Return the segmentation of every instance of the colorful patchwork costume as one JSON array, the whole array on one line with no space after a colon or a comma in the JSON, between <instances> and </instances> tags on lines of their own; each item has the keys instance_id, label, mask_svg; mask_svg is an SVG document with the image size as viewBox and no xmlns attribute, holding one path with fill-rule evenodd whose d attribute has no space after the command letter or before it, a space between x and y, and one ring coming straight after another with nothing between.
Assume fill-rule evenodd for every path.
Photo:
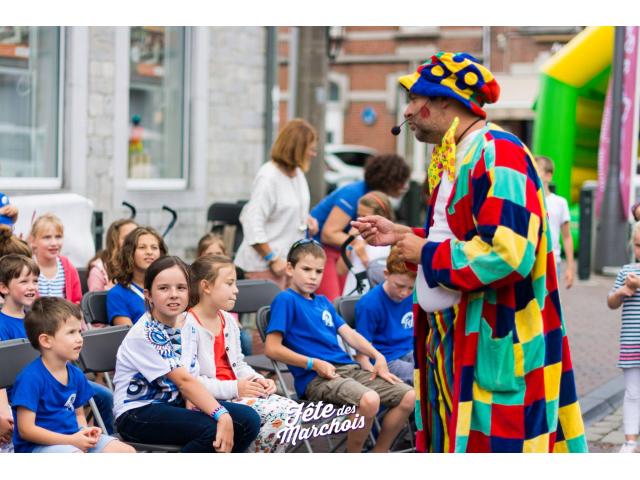
<instances>
[{"instance_id":1,"label":"colorful patchwork costume","mask_svg":"<svg viewBox=\"0 0 640 480\"><path fill-rule=\"evenodd\" d=\"M439 242L428 241L422 249L421 265L427 284L432 288L438 286L462 292L460 303L446 310L425 313L417 306L415 313L415 344L418 439L418 450L438 452L586 452L587 448L562 314L543 189L532 155L517 137L492 124L487 124L477 135L453 174L455 159L455 145L446 144L448 135L434 152L429 178L433 189L426 228L415 232L428 237L441 175L454 175L453 188L446 204L446 219L455 238ZM415 72L400 79L400 83L411 93L428 97L447 96L457 99L479 117L486 117L481 105L498 100L499 88L491 73L468 54L439 53Z\"/></svg>"}]
</instances>

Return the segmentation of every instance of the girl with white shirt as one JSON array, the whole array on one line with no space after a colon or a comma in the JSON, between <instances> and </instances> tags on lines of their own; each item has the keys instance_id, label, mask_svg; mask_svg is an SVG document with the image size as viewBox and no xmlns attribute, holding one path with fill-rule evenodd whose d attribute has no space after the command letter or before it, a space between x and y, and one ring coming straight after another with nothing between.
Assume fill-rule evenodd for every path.
<instances>
[{"instance_id":1,"label":"girl with white shirt","mask_svg":"<svg viewBox=\"0 0 640 480\"><path fill-rule=\"evenodd\" d=\"M257 437L247 450L251 452L274 453L283 452L286 446L278 434L281 430L291 426L288 419L296 408L296 402L275 394L276 388L274 381L263 377L245 362L240 346L240 332L235 319L227 312L234 307L237 293L235 266L229 257L210 255L206 255L197 259L190 267L191 288L192 296L190 304L195 304L188 312L188 316L198 328L198 362L200 366L199 380L216 399L223 400L252 407L260 417L260 430Z\"/></svg>"},{"instance_id":2,"label":"girl with white shirt","mask_svg":"<svg viewBox=\"0 0 640 480\"><path fill-rule=\"evenodd\" d=\"M272 160L262 165L253 182L250 199L243 209L240 216L244 237L235 258L236 264L245 271L247 279L270 279L282 288L286 288L285 257L290 247L295 241L305 237L308 232L311 237L317 233L317 222L309 214L310 194L304 172L308 171L312 160L316 154L317 136L315 129L303 119L293 119L287 123L276 138L271 153Z\"/></svg>"}]
</instances>

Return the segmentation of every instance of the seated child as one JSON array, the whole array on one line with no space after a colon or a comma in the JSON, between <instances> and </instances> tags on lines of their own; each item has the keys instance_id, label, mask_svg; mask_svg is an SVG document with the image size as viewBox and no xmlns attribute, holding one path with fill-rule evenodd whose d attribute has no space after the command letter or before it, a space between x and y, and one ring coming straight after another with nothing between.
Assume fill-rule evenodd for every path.
<instances>
[{"instance_id":1,"label":"seated child","mask_svg":"<svg viewBox=\"0 0 640 480\"><path fill-rule=\"evenodd\" d=\"M24 323L26 312L33 304L37 296L39 268L32 259L24 255L11 254L0 258L0 294L5 301L0 312L0 341L22 338L27 338ZM89 382L94 391L94 399L109 434L113 433L113 395L109 389L94 382Z\"/></svg>"},{"instance_id":2,"label":"seated child","mask_svg":"<svg viewBox=\"0 0 640 480\"><path fill-rule=\"evenodd\" d=\"M373 452L386 452L414 409L415 393L411 387L389 372L385 357L357 332L345 324L326 297L313 294L319 287L326 258L321 245L313 240L299 240L292 245L287 258L287 274L291 282L291 287L277 296L271 305L271 319L267 328L266 353L271 358L288 364L293 375L298 396L313 402L321 401L331 403L357 405L359 414L366 419L365 428L348 431L347 452L360 452L381 404L389 409L383 420L382 427ZM347 344L375 361L372 371L365 371L339 347L338 334Z\"/></svg>"},{"instance_id":3,"label":"seated child","mask_svg":"<svg viewBox=\"0 0 640 480\"><path fill-rule=\"evenodd\" d=\"M83 406L93 395L93 390L81 371L71 363L78 360L83 342L80 332L81 314L78 306L59 298L43 297L35 301L25 320L25 327L31 345L40 351L41 356L28 365L18 376L12 389L10 401L13 409L15 425L13 439L15 452L54 453L79 452L100 453L134 453L135 449L113 437L103 434L99 427L87 427Z\"/></svg>"},{"instance_id":4,"label":"seated child","mask_svg":"<svg viewBox=\"0 0 640 480\"><path fill-rule=\"evenodd\" d=\"M110 289L114 284L112 280L112 276L113 266L119 250L122 246L127 235L138 226L132 219L120 219L111 223L106 234L106 248L99 251L93 259L89 261L87 283L89 292L98 291L105 291Z\"/></svg>"},{"instance_id":5,"label":"seated child","mask_svg":"<svg viewBox=\"0 0 640 480\"><path fill-rule=\"evenodd\" d=\"M287 426L287 415L297 406L296 402L275 394L276 389L275 382L270 379L266 379L245 362L240 347L240 331L235 320L226 310L233 308L238 292L234 265L229 257L208 255L197 259L190 267L192 298L193 307L188 312L198 325L199 335L198 361L200 365L200 381L215 398L248 405L261 416L261 428L257 438L249 448L249 452L275 453L282 452L286 448L286 444L279 444L278 432Z\"/></svg>"},{"instance_id":6,"label":"seated child","mask_svg":"<svg viewBox=\"0 0 640 480\"><path fill-rule=\"evenodd\" d=\"M359 300L355 308L356 330L378 350L384 355L388 363L389 371L407 383L413 385L414 362L413 357L413 302L412 293L416 277L416 273L409 270L404 261L399 256L398 250L394 248L387 259L387 267L384 273L385 281L372 289ZM372 370L370 358L362 354L357 354L356 359L365 370Z\"/></svg>"},{"instance_id":7,"label":"seated child","mask_svg":"<svg viewBox=\"0 0 640 480\"><path fill-rule=\"evenodd\" d=\"M108 322L113 325L134 325L145 312L143 289L144 276L148 266L158 258L167 255L168 250L164 241L158 232L149 227L138 227L127 235L119 252L115 265L114 280L117 284L108 291L106 305Z\"/></svg>"},{"instance_id":8,"label":"seated child","mask_svg":"<svg viewBox=\"0 0 640 480\"><path fill-rule=\"evenodd\" d=\"M226 250L222 236L212 233L207 233L199 240L197 250L197 258L207 255L213 255L229 257ZM242 325L237 313L232 312L228 312L236 321L240 330L240 338L242 354L247 356L253 354L253 339L251 329ZM234 265L237 280L244 278L243 271ZM245 314L243 318L248 321L248 315Z\"/></svg>"},{"instance_id":9,"label":"seated child","mask_svg":"<svg viewBox=\"0 0 640 480\"><path fill-rule=\"evenodd\" d=\"M29 237L29 241L34 259L40 268L38 287L40 296L48 296L64 298L76 304L80 303L82 296L82 290L79 275L77 270L67 257L61 255L64 235L64 228L60 219L53 214L47 213L38 217L32 225Z\"/></svg>"},{"instance_id":10,"label":"seated child","mask_svg":"<svg viewBox=\"0 0 640 480\"><path fill-rule=\"evenodd\" d=\"M357 237L347 248L347 253L352 263L352 269L348 270L344 261L340 258L336 264L336 268L339 275L346 275L343 291L343 296L353 295L357 294L357 285L356 274L367 271L371 273L370 267L379 262L384 262L390 253L390 246L371 246L361 238L357 229L353 228L348 233ZM373 215L379 215L394 221L395 215L388 196L380 191L370 191L360 198L357 209L357 217L361 217ZM369 291L372 287L368 277L363 283L364 290L363 294Z\"/></svg>"},{"instance_id":11,"label":"seated child","mask_svg":"<svg viewBox=\"0 0 640 480\"><path fill-rule=\"evenodd\" d=\"M197 328L193 321L185 312L189 302L190 285L187 267L177 256L164 256L152 263L145 272L144 292L149 309L130 330L119 348L114 379L115 393L114 410L118 432L124 440L146 443L180 445L183 452L244 452L259 433L260 418L251 407L228 402L218 402L197 379L199 373ZM194 405L199 411L184 407Z\"/></svg>"}]
</instances>

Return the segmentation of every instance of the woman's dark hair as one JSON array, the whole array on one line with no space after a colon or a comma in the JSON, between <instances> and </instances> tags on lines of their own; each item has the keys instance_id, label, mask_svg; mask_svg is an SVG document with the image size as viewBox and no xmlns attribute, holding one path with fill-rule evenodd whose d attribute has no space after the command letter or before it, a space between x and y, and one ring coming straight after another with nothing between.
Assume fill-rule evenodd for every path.
<instances>
[{"instance_id":1,"label":"woman's dark hair","mask_svg":"<svg viewBox=\"0 0 640 480\"><path fill-rule=\"evenodd\" d=\"M371 157L365 164L364 177L365 182L370 190L379 190L387 194L392 196L401 190L409 179L410 175L410 168L401 156L394 154L385 154Z\"/></svg>"}]
</instances>

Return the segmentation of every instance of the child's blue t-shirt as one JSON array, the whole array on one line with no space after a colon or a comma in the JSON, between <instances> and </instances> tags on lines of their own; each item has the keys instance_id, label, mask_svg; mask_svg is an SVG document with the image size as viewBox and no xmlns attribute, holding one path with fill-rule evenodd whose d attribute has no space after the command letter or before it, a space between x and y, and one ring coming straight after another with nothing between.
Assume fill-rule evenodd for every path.
<instances>
[{"instance_id":1,"label":"child's blue t-shirt","mask_svg":"<svg viewBox=\"0 0 640 480\"><path fill-rule=\"evenodd\" d=\"M36 416L35 421L36 425L56 433L70 435L80 430L74 410L85 405L95 393L81 371L71 364L67 362L68 381L66 386L60 383L43 364L42 359L38 358L22 370L15 382L9 399L13 412L15 426L13 436L14 450L18 453L29 453L39 445L25 440L20 437L17 418L17 407L23 407L34 412Z\"/></svg>"},{"instance_id":2,"label":"child's blue t-shirt","mask_svg":"<svg viewBox=\"0 0 640 480\"><path fill-rule=\"evenodd\" d=\"M27 338L26 332L24 327L24 323L22 318L13 317L0 312L0 341L4 341L21 338Z\"/></svg>"},{"instance_id":3,"label":"child's blue t-shirt","mask_svg":"<svg viewBox=\"0 0 640 480\"><path fill-rule=\"evenodd\" d=\"M348 355L340 346L337 339L338 329L346 323L337 313L329 300L324 295L315 295L309 300L291 289L287 289L276 296L271 305L271 314L269 324L266 333L281 332L283 336L283 345L299 354L323 360L333 364L350 364L354 363ZM315 371L294 366L290 366L290 370L294 378L294 386L299 397L303 397L308 383L317 376Z\"/></svg>"},{"instance_id":4,"label":"child's blue t-shirt","mask_svg":"<svg viewBox=\"0 0 640 480\"><path fill-rule=\"evenodd\" d=\"M129 317L132 321L134 325L138 320L146 311L142 288L132 282L129 288L118 283L108 291L106 304L108 323L112 324L115 317L120 316Z\"/></svg>"},{"instance_id":5,"label":"child's blue t-shirt","mask_svg":"<svg viewBox=\"0 0 640 480\"><path fill-rule=\"evenodd\" d=\"M354 220L357 218L357 208L360 198L366 194L369 190L364 181L357 181L337 189L322 200L311 210L310 215L318 220L319 229L317 234L314 239L320 242L320 236L324 225L331 211L336 205ZM349 225L346 230L350 229Z\"/></svg>"},{"instance_id":6,"label":"child's blue t-shirt","mask_svg":"<svg viewBox=\"0 0 640 480\"><path fill-rule=\"evenodd\" d=\"M379 352L383 354L388 362L398 359L413 350L413 298L409 296L400 302L393 301L384 290L383 284L379 284L360 299L355 306L356 330L371 343Z\"/></svg>"}]
</instances>

